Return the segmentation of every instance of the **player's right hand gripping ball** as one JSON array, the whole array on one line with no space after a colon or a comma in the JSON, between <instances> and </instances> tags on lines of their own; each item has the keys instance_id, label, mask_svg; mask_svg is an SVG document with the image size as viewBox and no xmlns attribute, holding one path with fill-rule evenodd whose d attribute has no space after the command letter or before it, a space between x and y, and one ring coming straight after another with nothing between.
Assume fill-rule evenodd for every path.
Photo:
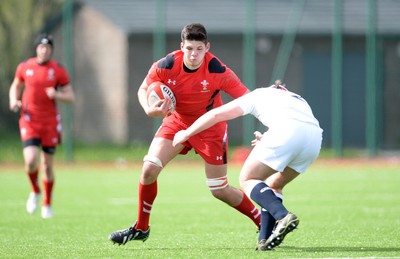
<instances>
[{"instance_id":1,"label":"player's right hand gripping ball","mask_svg":"<svg viewBox=\"0 0 400 259\"><path fill-rule=\"evenodd\" d=\"M174 94L170 88L162 83L163 82L156 82L158 81L154 82L148 87L147 91L147 95L148 105L151 106L155 103L160 100L164 100L166 98L164 97L168 97L172 100L171 104L170 109L171 114L175 109L176 105L176 99Z\"/></svg>"}]
</instances>

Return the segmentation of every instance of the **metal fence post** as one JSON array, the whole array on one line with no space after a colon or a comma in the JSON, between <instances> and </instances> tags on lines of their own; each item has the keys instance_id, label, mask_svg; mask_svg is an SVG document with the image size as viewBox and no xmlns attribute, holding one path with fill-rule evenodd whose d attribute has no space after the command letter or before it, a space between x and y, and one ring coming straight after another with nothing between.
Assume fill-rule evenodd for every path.
<instances>
[{"instance_id":1,"label":"metal fence post","mask_svg":"<svg viewBox=\"0 0 400 259\"><path fill-rule=\"evenodd\" d=\"M63 6L63 20L62 24L63 28L63 41L64 45L63 52L63 56L64 64L69 74L72 83L74 79L73 66L73 0L66 0ZM64 104L63 130L63 145L65 148L65 161L69 162L73 161L73 114L72 105L67 103L68 104Z\"/></svg>"},{"instance_id":2,"label":"metal fence post","mask_svg":"<svg viewBox=\"0 0 400 259\"><path fill-rule=\"evenodd\" d=\"M332 39L332 105L331 109L332 113L332 144L335 157L342 157L343 153L342 126L343 119L342 112L342 90L343 86L342 81L343 57L342 28L342 0L335 0L334 13L334 25Z\"/></svg>"}]
</instances>

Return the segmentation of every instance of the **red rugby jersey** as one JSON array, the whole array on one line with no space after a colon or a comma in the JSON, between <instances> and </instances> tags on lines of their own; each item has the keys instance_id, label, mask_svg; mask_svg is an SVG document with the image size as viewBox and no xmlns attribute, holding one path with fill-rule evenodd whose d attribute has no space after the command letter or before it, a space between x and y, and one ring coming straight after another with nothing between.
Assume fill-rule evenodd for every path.
<instances>
[{"instance_id":1,"label":"red rugby jersey","mask_svg":"<svg viewBox=\"0 0 400 259\"><path fill-rule=\"evenodd\" d=\"M180 49L169 54L165 57L154 63L150 69L146 77L146 82L149 85L155 81L159 81L170 87L174 94L176 99L176 115L181 118L184 123L191 124L200 116L210 110L223 104L220 92L222 90L235 99L245 94L248 89L243 84L236 74L211 53L207 52L202 64L197 70L193 71L184 68L183 61L183 53Z\"/></svg>"},{"instance_id":2,"label":"red rugby jersey","mask_svg":"<svg viewBox=\"0 0 400 259\"><path fill-rule=\"evenodd\" d=\"M16 71L16 77L20 80L24 82L25 86L22 97L22 109L21 116L28 116L30 120L41 121L54 118L58 113L55 100L50 99L45 92L45 88L52 87L57 88L58 86L62 87L69 84L70 80L67 72L65 68L54 60L51 60L44 64L39 64L36 57L29 59L26 61L19 64Z\"/></svg>"}]
</instances>

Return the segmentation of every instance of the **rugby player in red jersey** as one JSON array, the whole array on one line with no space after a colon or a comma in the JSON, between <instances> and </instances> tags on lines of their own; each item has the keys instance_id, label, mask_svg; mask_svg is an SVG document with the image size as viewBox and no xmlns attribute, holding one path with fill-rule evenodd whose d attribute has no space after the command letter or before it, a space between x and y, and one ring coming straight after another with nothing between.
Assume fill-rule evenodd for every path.
<instances>
[{"instance_id":1,"label":"rugby player in red jersey","mask_svg":"<svg viewBox=\"0 0 400 259\"><path fill-rule=\"evenodd\" d=\"M249 92L234 72L209 51L210 45L205 27L198 23L185 25L181 33L181 40L180 50L175 51L153 64L138 91L138 99L146 114L151 117L164 117L162 124L155 135L144 160L139 186L138 209L137 219L131 227L110 234L109 238L113 243L124 244L131 240L146 240L150 232L149 221L152 208L157 195L157 179L164 166L179 154L185 154L192 149L203 158L205 165L206 182L213 196L233 207L248 217L259 227L260 219L260 212L242 191L229 185L227 175L227 153L228 143L226 122L221 122L199 134L174 147L172 143L175 133L188 127L199 117L208 111L223 104L220 91L224 91L232 97L237 98ZM172 90L176 99L176 107L174 112L168 117L171 99L167 98L156 103L149 107L146 94L148 86L155 81L161 81Z\"/></svg>"},{"instance_id":2,"label":"rugby player in red jersey","mask_svg":"<svg viewBox=\"0 0 400 259\"><path fill-rule=\"evenodd\" d=\"M54 183L53 157L55 153L56 147L61 142L61 127L60 116L57 110L56 101L69 102L73 102L74 98L74 91L70 84L69 76L65 68L55 61L51 59L53 52L53 41L50 35L41 34L36 43L36 57L33 57L19 64L16 70L15 77L11 85L9 92L9 109L15 112L20 111L20 117L19 121L20 133L23 146L23 153L25 168L30 180L31 190L26 206L28 213L32 214L36 211L41 193L41 189L39 185L39 169L38 162L40 154L41 168L44 173L42 179L44 192L41 211L43 218L51 218L53 214L51 207L51 199ZM39 147L41 147L42 152L39 152Z\"/></svg>"}]
</instances>

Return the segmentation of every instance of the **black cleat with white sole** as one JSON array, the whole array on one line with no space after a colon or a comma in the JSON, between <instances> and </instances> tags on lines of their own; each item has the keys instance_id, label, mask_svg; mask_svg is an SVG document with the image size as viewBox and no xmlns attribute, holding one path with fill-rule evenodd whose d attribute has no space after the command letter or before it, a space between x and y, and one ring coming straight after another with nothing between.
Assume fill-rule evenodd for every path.
<instances>
[{"instance_id":1,"label":"black cleat with white sole","mask_svg":"<svg viewBox=\"0 0 400 259\"><path fill-rule=\"evenodd\" d=\"M129 241L133 240L137 240L146 241L149 236L150 232L150 227L147 231L143 231L135 228L136 224L132 227L130 227L126 229L117 231L114 232L109 235L109 239L115 244L116 243L120 245L124 245Z\"/></svg>"},{"instance_id":2,"label":"black cleat with white sole","mask_svg":"<svg viewBox=\"0 0 400 259\"><path fill-rule=\"evenodd\" d=\"M278 220L272 233L269 238L265 241L266 240L261 240L258 245L257 250L265 251L266 250L272 250L276 247L280 245L283 241L286 235L296 229L299 224L299 220L295 214L289 212L283 219L279 220Z\"/></svg>"}]
</instances>

